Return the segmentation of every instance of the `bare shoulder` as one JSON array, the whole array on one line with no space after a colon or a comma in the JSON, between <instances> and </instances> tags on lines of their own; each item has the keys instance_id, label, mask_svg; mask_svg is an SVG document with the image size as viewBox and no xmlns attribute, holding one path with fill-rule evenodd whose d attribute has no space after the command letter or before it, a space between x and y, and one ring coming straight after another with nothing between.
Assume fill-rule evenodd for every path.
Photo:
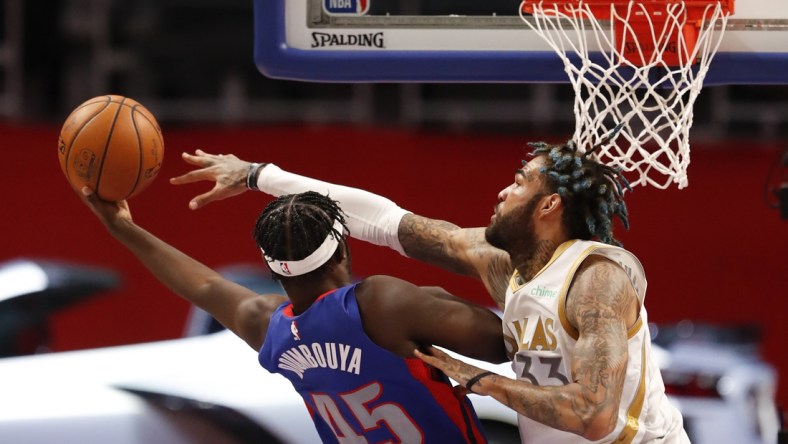
<instances>
[{"instance_id":1,"label":"bare shoulder","mask_svg":"<svg viewBox=\"0 0 788 444\"><path fill-rule=\"evenodd\" d=\"M622 321L628 324L634 321L633 314L636 318L637 297L625 271L615 262L607 258L597 255L592 255L585 259L578 269L569 288L567 303L567 312L570 322L581 330L585 327L599 327L599 322L605 320L617 322Z\"/></svg>"},{"instance_id":2,"label":"bare shoulder","mask_svg":"<svg viewBox=\"0 0 788 444\"><path fill-rule=\"evenodd\" d=\"M416 287L415 285L402 279L387 275L374 275L367 277L358 283L356 293L360 292L363 294L367 293L384 294L388 295L408 287Z\"/></svg>"},{"instance_id":3,"label":"bare shoulder","mask_svg":"<svg viewBox=\"0 0 788 444\"><path fill-rule=\"evenodd\" d=\"M382 275L374 275L364 279L357 285L355 293L359 306L362 310L362 314L367 313L374 315L386 313L392 316L396 316L400 308L405 308L411 298L417 297L418 287L411 283L401 279L392 276Z\"/></svg>"},{"instance_id":4,"label":"bare shoulder","mask_svg":"<svg viewBox=\"0 0 788 444\"><path fill-rule=\"evenodd\" d=\"M411 339L413 318L419 315L418 306L420 299L420 288L406 281L391 276L377 275L366 278L358 284L355 292L363 327L370 339L380 346L400 356L408 356L416 345Z\"/></svg>"},{"instance_id":5,"label":"bare shoulder","mask_svg":"<svg viewBox=\"0 0 788 444\"><path fill-rule=\"evenodd\" d=\"M268 294L256 295L245 298L240 302L234 316L233 323L227 327L233 331L242 339L254 349L259 350L262 345L266 335L271 316L277 307L288 300L286 296L278 294Z\"/></svg>"}]
</instances>

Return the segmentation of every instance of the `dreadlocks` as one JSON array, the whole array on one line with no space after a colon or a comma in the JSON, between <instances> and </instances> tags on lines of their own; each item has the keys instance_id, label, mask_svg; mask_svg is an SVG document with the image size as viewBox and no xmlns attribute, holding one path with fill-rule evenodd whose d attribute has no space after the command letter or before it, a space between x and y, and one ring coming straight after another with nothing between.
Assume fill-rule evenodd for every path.
<instances>
[{"instance_id":1,"label":"dreadlocks","mask_svg":"<svg viewBox=\"0 0 788 444\"><path fill-rule=\"evenodd\" d=\"M324 195L310 191L302 193L281 196L268 204L256 221L253 236L258 247L264 251L266 256L278 260L288 260L292 261L304 259L316 250L325 240L329 233L339 240L344 240L344 234L333 228L334 221L339 221L347 232L345 217L337 202ZM341 253L341 249L337 249L332 260ZM324 266L314 271L325 270Z\"/></svg>"},{"instance_id":2,"label":"dreadlocks","mask_svg":"<svg viewBox=\"0 0 788 444\"><path fill-rule=\"evenodd\" d=\"M567 228L571 237L587 240L596 237L602 242L619 246L622 245L612 236L612 217L619 216L625 228L629 228L627 207L623 199L623 187L631 191L628 181L620 174L620 170L600 163L591 156L601 144L594 147L584 153L580 153L572 140L563 145L549 145L543 142L530 143L532 156L545 155L547 160L546 165L539 170L545 175L547 187L550 192L558 193L566 209L562 221Z\"/></svg>"}]
</instances>

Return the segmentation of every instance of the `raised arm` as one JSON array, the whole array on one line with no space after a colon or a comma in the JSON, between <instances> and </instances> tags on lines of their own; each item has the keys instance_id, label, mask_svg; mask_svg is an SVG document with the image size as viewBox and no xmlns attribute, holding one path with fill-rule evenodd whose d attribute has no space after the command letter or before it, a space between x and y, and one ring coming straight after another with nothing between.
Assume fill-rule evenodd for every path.
<instances>
[{"instance_id":1,"label":"raised arm","mask_svg":"<svg viewBox=\"0 0 788 444\"><path fill-rule=\"evenodd\" d=\"M259 295L248 289L224 278L213 270L183 253L145 230L134 223L126 201L111 203L101 201L89 188L84 188L82 194L83 200L116 239L129 249L156 278L175 293L209 313L218 321L246 342L253 349L258 350L263 343L271 314L286 298L280 295Z\"/></svg>"},{"instance_id":2,"label":"raised arm","mask_svg":"<svg viewBox=\"0 0 788 444\"><path fill-rule=\"evenodd\" d=\"M601 439L612 432L616 424L617 412L621 399L627 362L627 326L637 309L637 299L627 277L622 269L608 260L595 258L586 260L571 286L567 311L569 321L577 328L579 336L572 359L572 382L561 386L537 386L525 381L512 379L498 375L483 376L471 385L472 392L491 396L521 414L550 427L574 433L591 440ZM417 353L420 358L440 369L464 386L476 376L485 372L481 369L454 359L436 349L430 349L429 354Z\"/></svg>"},{"instance_id":3,"label":"raised arm","mask_svg":"<svg viewBox=\"0 0 788 444\"><path fill-rule=\"evenodd\" d=\"M369 337L379 345L402 357L413 357L414 348L432 344L446 348L469 357L495 363L508 362L505 350L501 320L496 314L484 307L461 299L437 287L418 287L408 282L389 276L372 276L361 282L356 289L356 295L365 329Z\"/></svg>"},{"instance_id":4,"label":"raised arm","mask_svg":"<svg viewBox=\"0 0 788 444\"><path fill-rule=\"evenodd\" d=\"M404 210L388 199L363 190L332 184L283 171L275 165L244 162L233 155L214 155L198 150L195 155L182 154L185 161L200 168L170 180L174 184L184 184L204 180L216 182L213 189L194 198L190 204L191 208L196 209L215 201L243 193L247 188L247 182L251 187L275 196L297 193L310 190L328 194L340 202L343 210L348 216L348 225L352 237L378 245L387 246L405 255L463 275L481 279L496 303L502 308L505 289L513 268L507 253L491 246L484 240L484 228L464 229L447 222L416 215Z\"/></svg>"}]
</instances>

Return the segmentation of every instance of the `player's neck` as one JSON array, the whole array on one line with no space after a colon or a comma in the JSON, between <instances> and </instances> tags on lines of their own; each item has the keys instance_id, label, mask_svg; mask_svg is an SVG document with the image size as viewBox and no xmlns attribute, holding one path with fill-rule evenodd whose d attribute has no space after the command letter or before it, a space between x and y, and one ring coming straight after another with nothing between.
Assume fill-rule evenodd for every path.
<instances>
[{"instance_id":1,"label":"player's neck","mask_svg":"<svg viewBox=\"0 0 788 444\"><path fill-rule=\"evenodd\" d=\"M317 298L326 293L336 289L350 284L349 280L341 276L330 274L318 280L311 279L303 280L294 280L290 282L283 283L283 287L293 305L293 310L297 315L309 308Z\"/></svg>"},{"instance_id":2,"label":"player's neck","mask_svg":"<svg viewBox=\"0 0 788 444\"><path fill-rule=\"evenodd\" d=\"M521 250L519 253L511 254L512 262L520 275L526 282L531 280L551 259L557 248L560 243L550 239L541 239L536 241L526 249Z\"/></svg>"}]
</instances>

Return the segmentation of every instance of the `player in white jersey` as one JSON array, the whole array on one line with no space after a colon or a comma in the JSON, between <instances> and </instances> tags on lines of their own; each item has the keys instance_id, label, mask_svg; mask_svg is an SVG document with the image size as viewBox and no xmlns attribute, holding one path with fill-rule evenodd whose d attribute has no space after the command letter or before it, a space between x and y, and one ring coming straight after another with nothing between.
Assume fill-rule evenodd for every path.
<instances>
[{"instance_id":1,"label":"player in white jersey","mask_svg":"<svg viewBox=\"0 0 788 444\"><path fill-rule=\"evenodd\" d=\"M651 343L647 325L647 315L643 302L647 285L642 266L635 256L623 249L594 241L569 240L560 245L546 266L530 281L525 282L517 271L513 274L506 295L504 318L504 329L508 352L512 354L513 367L518 379L543 387L567 385L572 374L579 332L569 320L566 310L568 290L579 267L586 259L597 260L604 258L618 264L627 272L636 296L639 309L637 320L627 329L626 353L627 361L614 429L601 442L682 442L678 438L683 435L681 418L667 400L659 370L653 360L647 359L651 352ZM519 418L522 441L528 443L589 442L580 436L553 428L521 414Z\"/></svg>"},{"instance_id":2,"label":"player in white jersey","mask_svg":"<svg viewBox=\"0 0 788 444\"><path fill-rule=\"evenodd\" d=\"M491 396L520 413L520 435L525 443L627 442L646 443L687 443L680 413L667 400L659 371L651 356L644 299L646 284L642 267L632 254L618 247L611 230L614 217L629 225L619 172L594 160L593 148L581 154L571 142L563 145L533 144L532 158L516 171L513 183L501 191L489 227L464 229L444 221L430 219L407 212L389 200L361 190L330 184L285 172L274 165L250 164L231 156L215 156L199 151L183 158L201 168L171 180L175 184L212 179L217 185L209 192L194 198L189 206L196 209L212 201L240 194L248 187L276 195L312 190L328 194L339 201L348 218L352 236L394 249L406 255L481 280L504 313L504 332L518 380L499 376L454 359L432 347L415 353L473 392Z\"/></svg>"}]
</instances>

